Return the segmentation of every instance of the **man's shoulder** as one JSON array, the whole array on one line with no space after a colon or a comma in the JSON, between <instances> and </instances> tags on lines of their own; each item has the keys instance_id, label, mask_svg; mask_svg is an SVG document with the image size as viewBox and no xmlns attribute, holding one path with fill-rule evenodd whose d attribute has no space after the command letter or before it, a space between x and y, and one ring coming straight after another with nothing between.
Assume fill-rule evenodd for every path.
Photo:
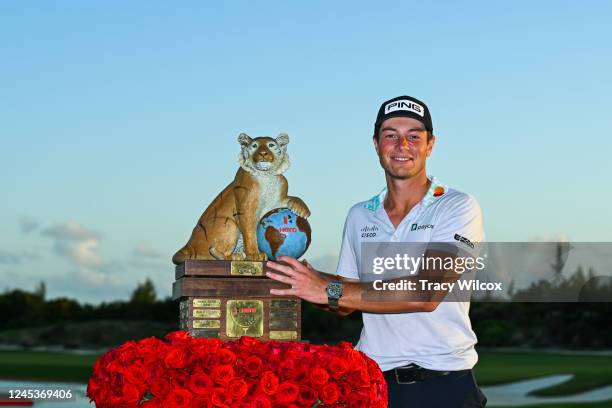
<instances>
[{"instance_id":1,"label":"man's shoulder","mask_svg":"<svg viewBox=\"0 0 612 408\"><path fill-rule=\"evenodd\" d=\"M383 205L384 199L386 192L386 187L382 191L371 197L366 200L362 201L356 203L350 207L348 213L348 217L362 216L366 216L379 210Z\"/></svg>"},{"instance_id":2,"label":"man's shoulder","mask_svg":"<svg viewBox=\"0 0 612 408\"><path fill-rule=\"evenodd\" d=\"M440 196L438 201L442 205L465 205L478 204L477 200L472 194L458 190L454 188L447 187L445 192Z\"/></svg>"},{"instance_id":3,"label":"man's shoulder","mask_svg":"<svg viewBox=\"0 0 612 408\"><path fill-rule=\"evenodd\" d=\"M449 188L447 187L444 193L434 202L432 206L438 214L442 215L445 214L451 217L470 214L475 215L481 214L481 208L476 198L472 194L461 191L454 188Z\"/></svg>"}]
</instances>

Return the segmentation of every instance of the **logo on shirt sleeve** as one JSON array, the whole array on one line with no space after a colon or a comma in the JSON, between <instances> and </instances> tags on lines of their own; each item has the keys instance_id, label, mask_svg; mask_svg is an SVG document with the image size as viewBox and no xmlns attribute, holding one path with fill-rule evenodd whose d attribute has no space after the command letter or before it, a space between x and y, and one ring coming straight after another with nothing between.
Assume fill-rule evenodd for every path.
<instances>
[{"instance_id":1,"label":"logo on shirt sleeve","mask_svg":"<svg viewBox=\"0 0 612 408\"><path fill-rule=\"evenodd\" d=\"M458 234L455 234L454 237L455 240L463 243L467 245L472 248L476 247L475 246L470 240Z\"/></svg>"}]
</instances>

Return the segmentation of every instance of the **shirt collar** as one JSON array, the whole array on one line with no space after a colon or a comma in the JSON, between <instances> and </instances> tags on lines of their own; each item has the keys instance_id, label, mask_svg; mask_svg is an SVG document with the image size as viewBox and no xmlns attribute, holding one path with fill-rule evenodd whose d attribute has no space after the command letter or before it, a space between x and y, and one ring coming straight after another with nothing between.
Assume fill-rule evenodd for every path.
<instances>
[{"instance_id":1,"label":"shirt collar","mask_svg":"<svg viewBox=\"0 0 612 408\"><path fill-rule=\"evenodd\" d=\"M448 191L448 187L440 182L436 177L430 175L429 180L431 181L431 185L423 198L420 203L425 207L429 206L431 204ZM386 196L387 190L385 186L381 191L381 192L364 203L364 208L373 211L377 211L383 207L384 200Z\"/></svg>"}]
</instances>

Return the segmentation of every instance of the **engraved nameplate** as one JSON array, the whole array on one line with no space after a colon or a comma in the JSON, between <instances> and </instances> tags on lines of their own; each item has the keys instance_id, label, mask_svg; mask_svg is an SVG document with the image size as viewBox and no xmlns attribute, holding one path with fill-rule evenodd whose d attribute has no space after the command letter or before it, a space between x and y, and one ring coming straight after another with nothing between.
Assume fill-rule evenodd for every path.
<instances>
[{"instance_id":1,"label":"engraved nameplate","mask_svg":"<svg viewBox=\"0 0 612 408\"><path fill-rule=\"evenodd\" d=\"M270 319L281 318L293 319L297 319L297 311L293 310L270 310L269 315L270 315Z\"/></svg>"},{"instance_id":2,"label":"engraved nameplate","mask_svg":"<svg viewBox=\"0 0 612 408\"><path fill-rule=\"evenodd\" d=\"M291 299L272 299L270 303L270 307L273 308L295 308L297 305L297 300Z\"/></svg>"},{"instance_id":3,"label":"engraved nameplate","mask_svg":"<svg viewBox=\"0 0 612 408\"><path fill-rule=\"evenodd\" d=\"M288 330L297 329L297 322L294 320L270 320L269 324L269 328L272 330Z\"/></svg>"},{"instance_id":4,"label":"engraved nameplate","mask_svg":"<svg viewBox=\"0 0 612 408\"><path fill-rule=\"evenodd\" d=\"M217 319L221 317L221 311L218 309L194 309L193 312L193 318L215 318Z\"/></svg>"},{"instance_id":5,"label":"engraved nameplate","mask_svg":"<svg viewBox=\"0 0 612 408\"><path fill-rule=\"evenodd\" d=\"M192 337L205 338L219 338L220 332L219 330L207 329L203 329L201 330L190 330L190 333Z\"/></svg>"},{"instance_id":6,"label":"engraved nameplate","mask_svg":"<svg viewBox=\"0 0 612 408\"><path fill-rule=\"evenodd\" d=\"M192 304L194 308L220 308L221 306L221 300L219 299L193 299Z\"/></svg>"},{"instance_id":7,"label":"engraved nameplate","mask_svg":"<svg viewBox=\"0 0 612 408\"><path fill-rule=\"evenodd\" d=\"M220 328L220 320L193 320L192 323L192 328L196 329L213 328Z\"/></svg>"},{"instance_id":8,"label":"engraved nameplate","mask_svg":"<svg viewBox=\"0 0 612 408\"><path fill-rule=\"evenodd\" d=\"M231 261L230 275L247 276L263 276L263 262L245 261Z\"/></svg>"},{"instance_id":9,"label":"engraved nameplate","mask_svg":"<svg viewBox=\"0 0 612 408\"><path fill-rule=\"evenodd\" d=\"M297 338L297 331L270 331L270 339L275 340L296 340Z\"/></svg>"}]
</instances>

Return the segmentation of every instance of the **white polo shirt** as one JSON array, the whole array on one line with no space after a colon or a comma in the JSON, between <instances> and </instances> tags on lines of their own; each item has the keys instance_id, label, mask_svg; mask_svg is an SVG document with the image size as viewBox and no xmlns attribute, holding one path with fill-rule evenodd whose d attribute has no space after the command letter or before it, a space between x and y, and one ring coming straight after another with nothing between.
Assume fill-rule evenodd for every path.
<instances>
[{"instance_id":1,"label":"white polo shirt","mask_svg":"<svg viewBox=\"0 0 612 408\"><path fill-rule=\"evenodd\" d=\"M383 206L387 188L369 200L354 205L349 211L345 224L337 274L346 278L361 279L361 244L365 242L450 242L457 244L457 236L465 238L473 243L484 241L481 210L476 200L471 196L443 185L435 178L431 178L431 186L422 200L414 206L395 229ZM442 301L434 312L423 312L387 314L363 313L363 328L356 348L375 360L383 371L413 363L429 369L454 371L473 368L477 361L477 354L474 348L477 340L468 317L469 302Z\"/></svg>"}]
</instances>

